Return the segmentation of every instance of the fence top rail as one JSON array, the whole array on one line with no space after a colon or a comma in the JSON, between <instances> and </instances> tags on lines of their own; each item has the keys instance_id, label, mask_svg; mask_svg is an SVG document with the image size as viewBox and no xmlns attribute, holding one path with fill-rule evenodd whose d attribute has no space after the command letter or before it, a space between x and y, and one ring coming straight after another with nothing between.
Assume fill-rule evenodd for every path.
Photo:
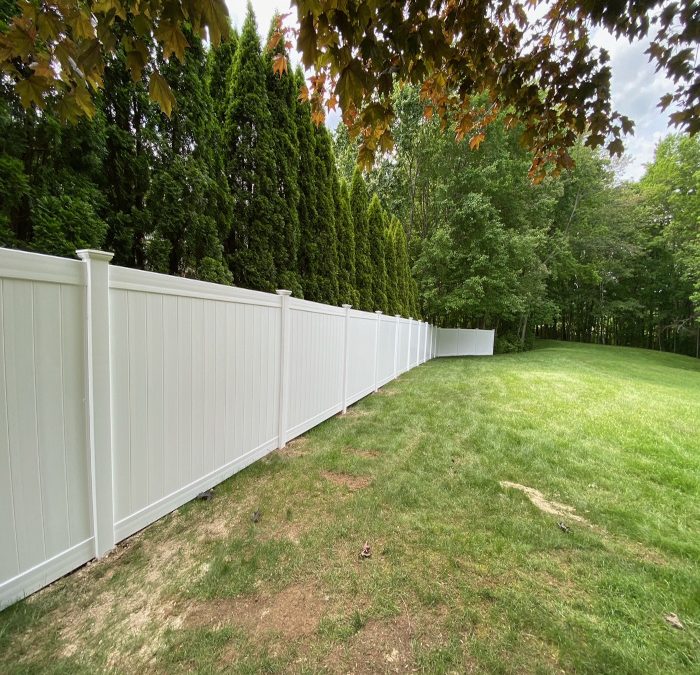
<instances>
[{"instance_id":1,"label":"fence top rail","mask_svg":"<svg viewBox=\"0 0 700 675\"><path fill-rule=\"evenodd\" d=\"M350 309L349 314L350 318L361 318L376 321L376 314L372 312L354 309Z\"/></svg>"},{"instance_id":2,"label":"fence top rail","mask_svg":"<svg viewBox=\"0 0 700 675\"><path fill-rule=\"evenodd\" d=\"M180 277L110 265L110 288L201 299L205 299L236 303L253 304L260 306L281 307L281 299L279 295Z\"/></svg>"},{"instance_id":3,"label":"fence top rail","mask_svg":"<svg viewBox=\"0 0 700 675\"><path fill-rule=\"evenodd\" d=\"M86 282L85 275L85 265L80 261L71 259L34 253L11 249L0 248L0 278L13 279L19 279L85 286Z\"/></svg>"},{"instance_id":4,"label":"fence top rail","mask_svg":"<svg viewBox=\"0 0 700 675\"><path fill-rule=\"evenodd\" d=\"M307 312L325 314L343 316L345 315L345 309L341 307L337 307L316 302L292 297L289 306L291 310L305 311Z\"/></svg>"}]
</instances>

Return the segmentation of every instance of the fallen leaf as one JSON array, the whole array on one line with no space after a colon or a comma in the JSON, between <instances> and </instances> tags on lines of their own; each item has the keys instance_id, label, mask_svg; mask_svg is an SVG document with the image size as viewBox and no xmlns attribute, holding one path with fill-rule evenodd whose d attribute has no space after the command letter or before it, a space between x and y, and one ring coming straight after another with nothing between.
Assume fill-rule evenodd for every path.
<instances>
[{"instance_id":1,"label":"fallen leaf","mask_svg":"<svg viewBox=\"0 0 700 675\"><path fill-rule=\"evenodd\" d=\"M675 613L669 613L664 617L667 622L672 626L680 630L685 629L683 624Z\"/></svg>"}]
</instances>

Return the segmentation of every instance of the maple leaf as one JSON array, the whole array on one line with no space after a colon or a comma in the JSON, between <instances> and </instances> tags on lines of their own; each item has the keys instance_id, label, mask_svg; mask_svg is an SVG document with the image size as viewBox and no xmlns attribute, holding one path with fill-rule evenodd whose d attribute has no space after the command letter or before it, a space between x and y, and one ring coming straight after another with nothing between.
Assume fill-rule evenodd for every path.
<instances>
[{"instance_id":1,"label":"maple leaf","mask_svg":"<svg viewBox=\"0 0 700 675\"><path fill-rule=\"evenodd\" d=\"M479 133L472 137L469 142L469 146L471 150L475 150L479 148L480 144L485 140L485 133Z\"/></svg>"},{"instance_id":2,"label":"maple leaf","mask_svg":"<svg viewBox=\"0 0 700 675\"><path fill-rule=\"evenodd\" d=\"M312 119L313 123L317 126L321 126L325 121L325 115L322 109L314 109L311 114Z\"/></svg>"},{"instance_id":3,"label":"maple leaf","mask_svg":"<svg viewBox=\"0 0 700 675\"><path fill-rule=\"evenodd\" d=\"M43 107L43 95L48 88L49 84L46 78L34 75L30 77L22 80L18 82L15 88L21 100L22 104L25 108L30 108L33 102L38 107Z\"/></svg>"},{"instance_id":4,"label":"maple leaf","mask_svg":"<svg viewBox=\"0 0 700 675\"><path fill-rule=\"evenodd\" d=\"M153 72L150 77L149 86L149 95L152 100L158 103L165 116L170 117L173 109L176 104L174 96L170 87L164 77L157 72Z\"/></svg>"},{"instance_id":5,"label":"maple leaf","mask_svg":"<svg viewBox=\"0 0 700 675\"><path fill-rule=\"evenodd\" d=\"M164 21L158 27L155 33L158 40L162 43L164 56L167 57L173 53L182 64L185 60L185 51L189 46L187 39L177 23L173 21Z\"/></svg>"},{"instance_id":6,"label":"maple leaf","mask_svg":"<svg viewBox=\"0 0 700 675\"><path fill-rule=\"evenodd\" d=\"M276 54L273 58L272 65L273 73L281 77L288 69L288 64L286 56L283 54Z\"/></svg>"},{"instance_id":7,"label":"maple leaf","mask_svg":"<svg viewBox=\"0 0 700 675\"><path fill-rule=\"evenodd\" d=\"M269 51L274 51L278 45L281 40L282 36L282 32L277 28L272 34L265 48Z\"/></svg>"}]
</instances>

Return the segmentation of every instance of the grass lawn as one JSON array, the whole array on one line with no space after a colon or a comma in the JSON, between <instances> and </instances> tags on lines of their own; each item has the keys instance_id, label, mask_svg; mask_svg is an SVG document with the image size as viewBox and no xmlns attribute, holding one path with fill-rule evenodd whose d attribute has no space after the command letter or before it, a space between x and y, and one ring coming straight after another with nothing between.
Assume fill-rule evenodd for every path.
<instances>
[{"instance_id":1,"label":"grass lawn","mask_svg":"<svg viewBox=\"0 0 700 675\"><path fill-rule=\"evenodd\" d=\"M166 672L396 672L655 673L700 672L700 362L689 358L631 349L544 342L530 353L489 358L439 359L421 366L296 441L217 487L212 500L190 503L122 544L108 559L89 565L0 614L0 672L92 672L99 670ZM522 489L500 485L504 480L542 492L541 510ZM673 628L663 617L674 612L686 628ZM370 559L358 557L366 541L372 549Z\"/></svg>"}]
</instances>

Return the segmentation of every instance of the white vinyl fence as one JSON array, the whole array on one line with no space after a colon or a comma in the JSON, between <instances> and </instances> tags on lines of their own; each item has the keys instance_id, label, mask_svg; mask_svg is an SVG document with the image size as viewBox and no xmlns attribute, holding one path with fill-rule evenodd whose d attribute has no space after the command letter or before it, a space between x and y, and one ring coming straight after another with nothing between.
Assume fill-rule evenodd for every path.
<instances>
[{"instance_id":1,"label":"white vinyl fence","mask_svg":"<svg viewBox=\"0 0 700 675\"><path fill-rule=\"evenodd\" d=\"M424 322L320 304L290 297L289 292L264 293L108 265L112 254L80 250L81 261L0 249L0 608L7 605L113 548L115 544L348 406L408 370L436 356L463 353L472 343L459 331L438 330ZM483 354L494 340L491 332L489 340L474 343Z\"/></svg>"},{"instance_id":2,"label":"white vinyl fence","mask_svg":"<svg viewBox=\"0 0 700 675\"><path fill-rule=\"evenodd\" d=\"M435 353L436 357L461 356L476 356L493 355L494 341L494 330L466 329L441 329L436 329L437 337L437 347Z\"/></svg>"},{"instance_id":3,"label":"white vinyl fence","mask_svg":"<svg viewBox=\"0 0 700 675\"><path fill-rule=\"evenodd\" d=\"M0 606L5 606L108 550L121 540L366 395L434 354L427 337L435 332L426 323L297 300L284 291L274 295L110 266L111 255L92 251L80 252L83 262L0 249Z\"/></svg>"}]
</instances>

